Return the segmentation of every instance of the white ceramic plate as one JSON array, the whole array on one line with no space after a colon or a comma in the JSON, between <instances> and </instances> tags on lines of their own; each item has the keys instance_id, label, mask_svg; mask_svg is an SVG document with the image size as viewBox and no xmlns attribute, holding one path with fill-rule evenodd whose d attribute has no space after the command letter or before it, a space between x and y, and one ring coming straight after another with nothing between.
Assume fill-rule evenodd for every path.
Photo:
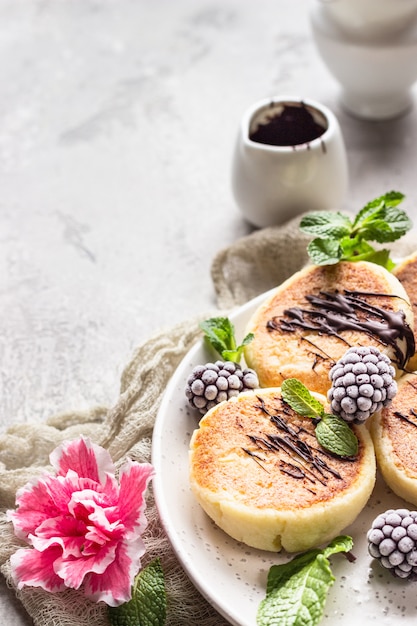
<instances>
[{"instance_id":1,"label":"white ceramic plate","mask_svg":"<svg viewBox=\"0 0 417 626\"><path fill-rule=\"evenodd\" d=\"M167 387L156 421L153 437L152 461L156 471L153 485L156 501L163 526L181 563L194 584L213 606L234 626L256 626L256 615L259 603L265 596L267 575L271 565L289 560L290 555L265 552L250 548L230 538L210 520L195 501L189 487L188 474L188 451L191 434L198 427L199 415L189 408L184 393L186 379L193 366L212 359L213 355L209 353L202 340L193 347L180 364ZM349 626L375 623L379 626L415 625L417 617L417 583L406 583L394 578L371 559L367 551L366 532L375 516L389 508L411 507L393 494L379 478L375 490L367 506L353 525L345 529L344 533L353 536L356 561L352 564L341 553L330 558L336 581L328 594L322 626ZM248 318L269 294L264 294L246 304L230 316L235 326L237 339L241 341Z\"/></svg>"}]
</instances>

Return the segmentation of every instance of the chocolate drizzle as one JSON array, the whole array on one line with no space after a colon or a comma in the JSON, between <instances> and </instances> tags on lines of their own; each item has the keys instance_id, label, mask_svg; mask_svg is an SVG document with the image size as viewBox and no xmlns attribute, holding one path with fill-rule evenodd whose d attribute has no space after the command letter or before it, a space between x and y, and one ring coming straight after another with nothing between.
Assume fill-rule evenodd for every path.
<instances>
[{"instance_id":1,"label":"chocolate drizzle","mask_svg":"<svg viewBox=\"0 0 417 626\"><path fill-rule=\"evenodd\" d=\"M277 434L247 435L259 454L244 448L245 453L252 457L262 466L262 461L259 452L280 453L281 457L279 461L281 471L297 480L302 479L311 484L319 483L326 485L330 476L342 479L340 474L326 462L332 456L322 449L308 443L299 437L302 433L315 437L309 432L302 428L295 428L288 424L284 417L268 410L262 398L258 397L260 404L258 408L268 416L277 429ZM288 407L282 401L282 407L284 414ZM350 461L344 458L345 463Z\"/></svg>"},{"instance_id":2,"label":"chocolate drizzle","mask_svg":"<svg viewBox=\"0 0 417 626\"><path fill-rule=\"evenodd\" d=\"M399 418L411 425L415 427L417 427L417 421L411 419L411 415L413 418L417 418L417 413L415 409L410 409L409 416L405 415L398 411L394 411L394 415Z\"/></svg>"},{"instance_id":3,"label":"chocolate drizzle","mask_svg":"<svg viewBox=\"0 0 417 626\"><path fill-rule=\"evenodd\" d=\"M306 299L312 308L306 308L294 307L284 310L284 318L274 317L266 323L269 331L278 330L295 333L297 329L310 330L323 334L334 336L347 343L340 333L347 330L360 331L377 338L382 344L392 346L399 367L403 369L409 358L415 353L415 344L413 331L406 321L404 312L388 310L371 304L366 301L365 296L396 298L400 296L388 294L344 290L343 294L339 292L320 292L319 296L307 295ZM401 340L405 342L404 350L400 344Z\"/></svg>"}]
</instances>

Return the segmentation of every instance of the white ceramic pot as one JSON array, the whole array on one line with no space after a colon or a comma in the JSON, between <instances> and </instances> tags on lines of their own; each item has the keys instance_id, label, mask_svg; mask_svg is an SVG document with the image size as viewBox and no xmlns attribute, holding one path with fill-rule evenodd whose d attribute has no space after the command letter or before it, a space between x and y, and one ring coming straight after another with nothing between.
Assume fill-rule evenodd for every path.
<instances>
[{"instance_id":1,"label":"white ceramic pot","mask_svg":"<svg viewBox=\"0 0 417 626\"><path fill-rule=\"evenodd\" d=\"M341 86L341 102L348 111L361 118L380 120L396 117L407 111L413 105L413 96L411 88L417 79L417 21L410 23L407 29L379 39L361 39L341 30L329 15L329 6L316 1L310 13L312 32L319 54L331 73ZM396 5L402 5L405 0L396 0Z\"/></svg>"},{"instance_id":2,"label":"white ceramic pot","mask_svg":"<svg viewBox=\"0 0 417 626\"><path fill-rule=\"evenodd\" d=\"M335 115L326 107L316 101L290 96L284 96L257 102L246 111L242 118L235 146L232 169L232 188L237 204L245 218L256 227L264 227L280 224L294 216L310 210L339 210L346 196L348 180L348 170L345 146L340 127ZM323 135L309 142L295 145L281 146L258 143L250 138L252 131L270 115L280 113L285 105L306 106L318 124L324 128Z\"/></svg>"},{"instance_id":3,"label":"white ceramic pot","mask_svg":"<svg viewBox=\"0 0 417 626\"><path fill-rule=\"evenodd\" d=\"M394 34L407 27L417 14L417 0L319 0L324 10L341 29L353 36L363 38L380 38Z\"/></svg>"}]
</instances>

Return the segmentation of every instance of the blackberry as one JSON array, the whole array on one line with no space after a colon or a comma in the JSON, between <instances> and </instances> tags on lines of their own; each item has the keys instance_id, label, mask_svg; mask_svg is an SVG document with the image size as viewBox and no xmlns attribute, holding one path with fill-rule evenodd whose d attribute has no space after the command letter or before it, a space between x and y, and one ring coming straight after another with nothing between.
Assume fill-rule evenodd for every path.
<instances>
[{"instance_id":1,"label":"blackberry","mask_svg":"<svg viewBox=\"0 0 417 626\"><path fill-rule=\"evenodd\" d=\"M364 422L374 413L389 405L397 392L397 384L395 380L395 370L389 358L374 347L351 347L344 355L330 370L329 375L332 385L328 393L328 399L331 405L331 412L343 418L346 422L360 424Z\"/></svg>"},{"instance_id":2,"label":"blackberry","mask_svg":"<svg viewBox=\"0 0 417 626\"><path fill-rule=\"evenodd\" d=\"M388 569L393 576L412 581L417 580L417 511L410 511L406 509L391 509L380 515L373 521L371 529L367 532L368 548L369 554L380 562L382 566Z\"/></svg>"},{"instance_id":3,"label":"blackberry","mask_svg":"<svg viewBox=\"0 0 417 626\"><path fill-rule=\"evenodd\" d=\"M258 377L254 370L249 368L242 369L239 364L231 361L223 361L219 360L214 363L210 363L195 366L187 380L185 394L189 401L190 405L204 415L208 410L217 404L234 396L236 396L241 392L257 388L259 385Z\"/></svg>"}]
</instances>

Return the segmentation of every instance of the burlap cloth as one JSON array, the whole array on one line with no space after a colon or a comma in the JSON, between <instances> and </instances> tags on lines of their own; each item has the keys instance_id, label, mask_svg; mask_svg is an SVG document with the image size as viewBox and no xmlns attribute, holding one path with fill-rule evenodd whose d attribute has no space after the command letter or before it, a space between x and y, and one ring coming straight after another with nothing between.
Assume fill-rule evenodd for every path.
<instances>
[{"instance_id":1,"label":"burlap cloth","mask_svg":"<svg viewBox=\"0 0 417 626\"><path fill-rule=\"evenodd\" d=\"M199 337L198 322L208 316L203 314L200 319L189 319L178 325L158 333L137 349L122 373L119 398L114 407L95 407L88 411L67 413L54 416L42 424L24 424L13 426L0 437L0 570L11 587L9 556L21 545L14 535L10 523L6 521L5 510L14 507L16 489L48 469L48 455L62 440L77 437L81 432L108 449L116 464L121 464L127 455L140 462L150 460L152 430L162 395L169 379L182 358ZM308 240L298 229L299 217L284 225L256 231L218 253L212 264L212 277L218 309L209 314L229 314L234 307L277 285L308 262L306 247ZM144 564L157 556L161 558L166 580L168 603L167 626L220 626L228 624L201 596L188 579L177 560L159 522L157 511L150 488L147 513L149 524L144 536L147 548ZM16 594L37 626L109 626L105 605L90 602L79 592L72 590L52 595L38 588L25 588ZM417 249L417 236L410 233L390 249L398 256L403 256Z\"/></svg>"}]
</instances>

